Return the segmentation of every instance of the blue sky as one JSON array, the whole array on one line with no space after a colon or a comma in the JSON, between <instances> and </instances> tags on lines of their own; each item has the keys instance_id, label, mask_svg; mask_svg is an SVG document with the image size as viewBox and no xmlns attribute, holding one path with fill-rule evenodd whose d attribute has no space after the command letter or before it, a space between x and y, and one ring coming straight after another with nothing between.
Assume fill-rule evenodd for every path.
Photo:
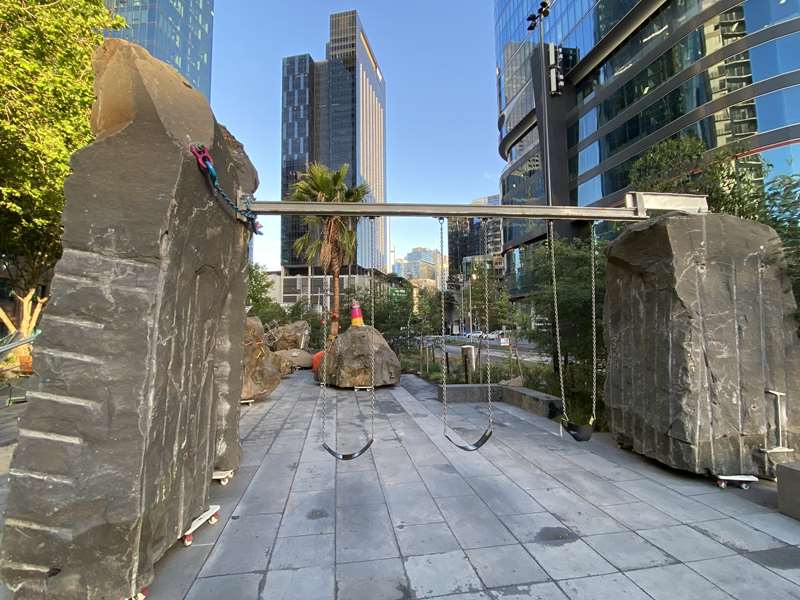
<instances>
[{"instance_id":1,"label":"blue sky","mask_svg":"<svg viewBox=\"0 0 800 600\"><path fill-rule=\"evenodd\" d=\"M392 202L428 202L461 203L497 192L503 162L497 152L498 139L492 4L491 0L465 0L456 3L431 0L267 0L225 0L217 3L215 14L212 85L212 106L218 119L243 143L258 171L261 183L256 195L259 200L279 200L280 187L281 58L308 52L317 60L324 59L329 13L357 9L387 82L387 201ZM400 258L415 245L438 247L438 224L432 219L396 218L391 223L392 244ZM271 268L279 267L279 218L261 217L266 233L256 240L255 259Z\"/></svg>"}]
</instances>

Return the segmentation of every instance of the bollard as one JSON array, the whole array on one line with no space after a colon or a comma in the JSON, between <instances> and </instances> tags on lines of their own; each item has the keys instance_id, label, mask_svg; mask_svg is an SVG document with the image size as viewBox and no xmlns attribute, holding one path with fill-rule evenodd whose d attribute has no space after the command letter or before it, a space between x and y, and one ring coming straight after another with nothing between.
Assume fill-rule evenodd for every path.
<instances>
[{"instance_id":1,"label":"bollard","mask_svg":"<svg viewBox=\"0 0 800 600\"><path fill-rule=\"evenodd\" d=\"M465 381L468 385L472 383L472 376L476 368L475 362L476 360L475 347L471 345L466 345L461 347L462 359L464 370Z\"/></svg>"}]
</instances>

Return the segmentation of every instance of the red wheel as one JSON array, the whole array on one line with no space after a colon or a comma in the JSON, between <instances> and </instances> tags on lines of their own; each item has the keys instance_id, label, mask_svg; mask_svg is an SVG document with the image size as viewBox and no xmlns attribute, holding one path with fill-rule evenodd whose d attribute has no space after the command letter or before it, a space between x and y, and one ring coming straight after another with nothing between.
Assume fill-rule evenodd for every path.
<instances>
[{"instance_id":1,"label":"red wheel","mask_svg":"<svg viewBox=\"0 0 800 600\"><path fill-rule=\"evenodd\" d=\"M717 482L716 483L719 488L724 489L727 487L727 482L724 480L717 480Z\"/></svg>"},{"instance_id":2,"label":"red wheel","mask_svg":"<svg viewBox=\"0 0 800 600\"><path fill-rule=\"evenodd\" d=\"M182 537L183 545L187 547L192 545L193 541L193 537L192 534L188 534Z\"/></svg>"},{"instance_id":3,"label":"red wheel","mask_svg":"<svg viewBox=\"0 0 800 600\"><path fill-rule=\"evenodd\" d=\"M216 512L209 518L208 523L212 525L218 522L220 518L220 513Z\"/></svg>"}]
</instances>

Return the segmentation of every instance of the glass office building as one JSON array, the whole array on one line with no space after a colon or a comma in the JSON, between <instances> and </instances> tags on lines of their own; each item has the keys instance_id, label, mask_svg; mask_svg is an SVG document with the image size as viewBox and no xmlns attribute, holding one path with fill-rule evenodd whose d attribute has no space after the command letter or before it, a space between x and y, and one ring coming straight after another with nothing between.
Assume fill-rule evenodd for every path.
<instances>
[{"instance_id":1,"label":"glass office building","mask_svg":"<svg viewBox=\"0 0 800 600\"><path fill-rule=\"evenodd\" d=\"M195 87L210 100L212 47L214 10L214 0L105 0L106 6L113 12L125 18L129 28L108 33L109 36L134 42L144 47L155 57L173 66Z\"/></svg>"},{"instance_id":2,"label":"glass office building","mask_svg":"<svg viewBox=\"0 0 800 600\"><path fill-rule=\"evenodd\" d=\"M326 61L315 61L307 54L283 58L282 139L282 199L289 196L292 184L311 162L319 162L335 169L345 164L350 165L347 184L352 185L366 183L370 189L368 203L385 203L385 81L356 11L349 11L330 15L330 38L326 46ZM386 218L376 218L374 230L370 221L363 219L359 222L357 232L357 251L355 269L374 267L388 272L389 244ZM306 231L302 219L295 217L282 217L281 238L281 258L283 271L289 275L299 274L307 268L304 260L293 252L294 241Z\"/></svg>"},{"instance_id":3,"label":"glass office building","mask_svg":"<svg viewBox=\"0 0 800 600\"><path fill-rule=\"evenodd\" d=\"M617 203L628 186L631 166L648 149L662 140L681 134L694 134L711 150L734 143L747 155L742 160L760 164L761 157L774 166L772 174L787 172L800 153L800 87L800 0L552 0L550 14L543 22L544 42L562 48L565 58L565 85L562 95L554 97L543 91L539 31L528 33L526 16L538 9L538 0L495 0L495 15L500 154L509 162L501 177L503 204L547 202L542 166L548 158L541 151L536 105L547 103L553 204L606 205ZM519 246L542 235L540 225L511 221L505 225L505 247L510 286L516 285L513 275L520 265Z\"/></svg>"}]
</instances>

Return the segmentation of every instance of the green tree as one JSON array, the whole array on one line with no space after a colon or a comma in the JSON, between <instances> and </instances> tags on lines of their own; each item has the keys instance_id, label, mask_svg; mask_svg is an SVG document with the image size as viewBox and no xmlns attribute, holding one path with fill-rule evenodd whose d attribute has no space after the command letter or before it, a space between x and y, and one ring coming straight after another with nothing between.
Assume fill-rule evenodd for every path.
<instances>
[{"instance_id":1,"label":"green tree","mask_svg":"<svg viewBox=\"0 0 800 600\"><path fill-rule=\"evenodd\" d=\"M46 299L34 297L36 288L61 255L61 217L64 202L63 184L70 171L70 155L93 140L89 119L94 95L91 56L102 41L102 30L121 27L125 22L110 15L102 0L0 0L0 146L0 265L11 282L18 305L17 316L8 315L0 308L0 320L9 331L28 335L35 326ZM22 347L21 354L29 353L29 347Z\"/></svg>"},{"instance_id":2,"label":"green tree","mask_svg":"<svg viewBox=\"0 0 800 600\"><path fill-rule=\"evenodd\" d=\"M248 289L247 304L251 306L250 313L259 318L265 326L272 321L276 321L280 323L286 322L286 312L270 295L270 291L273 285L266 270L263 266L254 263L248 266Z\"/></svg>"},{"instance_id":3,"label":"green tree","mask_svg":"<svg viewBox=\"0 0 800 600\"><path fill-rule=\"evenodd\" d=\"M800 305L800 174L793 173L775 177L766 185L765 198L768 222L780 236L782 241L789 274L792 284L795 299Z\"/></svg>"},{"instance_id":4,"label":"green tree","mask_svg":"<svg viewBox=\"0 0 800 600\"><path fill-rule=\"evenodd\" d=\"M487 333L497 330L511 327L514 323L514 317L513 308L507 291L501 280L493 275L484 263L475 263L467 274L465 284L467 288L464 293L464 303L463 312L465 320L469 319L469 291L471 288L473 321L477 330L481 330ZM456 305L454 309L456 314L460 317L462 310L461 303L461 294L457 293L455 299ZM485 292L487 288L486 277L488 273L488 295L489 323L485 324L486 298Z\"/></svg>"},{"instance_id":5,"label":"green tree","mask_svg":"<svg viewBox=\"0 0 800 600\"><path fill-rule=\"evenodd\" d=\"M340 284L339 280L342 267L353 260L356 247L356 234L355 227L357 219L351 217L333 216L324 217L308 216L303 218L308 231L296 240L294 247L297 254L304 255L309 265L320 265L326 274L332 275L332 316L331 337L336 337L339 330L340 304ZM327 202L362 203L369 193L369 188L365 184L349 187L345 181L350 166L346 164L334 172L324 165L317 163L309 165L309 170L301 175L299 181L292 186L292 200L303 202Z\"/></svg>"}]
</instances>

